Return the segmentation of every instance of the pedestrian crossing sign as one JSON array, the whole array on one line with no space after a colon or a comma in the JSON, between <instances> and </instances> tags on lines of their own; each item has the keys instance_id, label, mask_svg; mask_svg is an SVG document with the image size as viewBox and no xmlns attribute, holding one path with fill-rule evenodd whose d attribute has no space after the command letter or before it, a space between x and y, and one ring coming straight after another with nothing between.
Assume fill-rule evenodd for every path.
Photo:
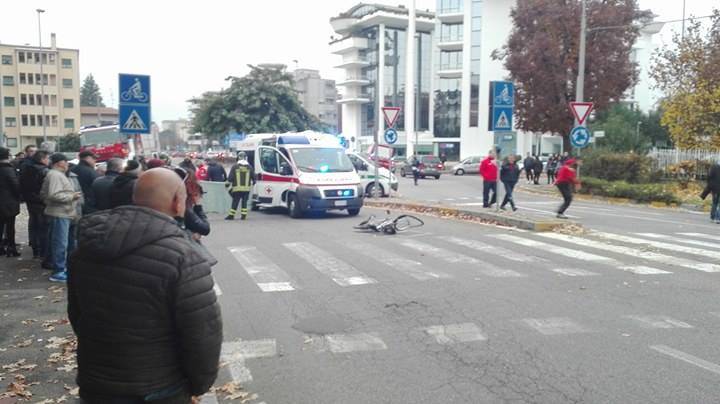
<instances>
[{"instance_id":1,"label":"pedestrian crossing sign","mask_svg":"<svg viewBox=\"0 0 720 404\"><path fill-rule=\"evenodd\" d=\"M149 133L150 115L150 106L131 106L133 107L120 109L119 120L121 132L131 134L142 134Z\"/></svg>"},{"instance_id":2,"label":"pedestrian crossing sign","mask_svg":"<svg viewBox=\"0 0 720 404\"><path fill-rule=\"evenodd\" d=\"M512 131L512 118L513 114L512 107L494 107L492 110L492 114L491 131Z\"/></svg>"}]
</instances>

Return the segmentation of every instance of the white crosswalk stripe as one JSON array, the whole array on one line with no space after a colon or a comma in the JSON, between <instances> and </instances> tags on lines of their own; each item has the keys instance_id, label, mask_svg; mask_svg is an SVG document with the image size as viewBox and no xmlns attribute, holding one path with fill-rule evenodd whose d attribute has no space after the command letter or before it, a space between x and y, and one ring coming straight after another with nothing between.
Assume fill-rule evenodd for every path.
<instances>
[{"instance_id":1,"label":"white crosswalk stripe","mask_svg":"<svg viewBox=\"0 0 720 404\"><path fill-rule=\"evenodd\" d=\"M655 239L659 239L683 244L688 244L717 249L720 249L720 243L713 243L705 241L692 240L685 237L677 237L663 234L649 233L634 233L642 237L646 237Z\"/></svg>"},{"instance_id":2,"label":"white crosswalk stripe","mask_svg":"<svg viewBox=\"0 0 720 404\"><path fill-rule=\"evenodd\" d=\"M356 334L332 334L319 337L306 337L306 344L308 344L318 352L346 353L368 351L386 350L387 346L383 340L379 337L377 333L360 333Z\"/></svg>"},{"instance_id":3,"label":"white crosswalk stripe","mask_svg":"<svg viewBox=\"0 0 720 404\"><path fill-rule=\"evenodd\" d=\"M260 340L242 340L227 342L223 343L221 353L221 361L227 364L229 370L233 381L240 383L248 382L252 380L252 376L249 369L245 365L246 359L275 357L277 354L277 345L275 339L264 339Z\"/></svg>"},{"instance_id":4,"label":"white crosswalk stripe","mask_svg":"<svg viewBox=\"0 0 720 404\"><path fill-rule=\"evenodd\" d=\"M680 235L699 238L704 239L714 240L718 240L718 235L714 235L701 233L685 232L681 233L676 234Z\"/></svg>"},{"instance_id":5,"label":"white crosswalk stripe","mask_svg":"<svg viewBox=\"0 0 720 404\"><path fill-rule=\"evenodd\" d=\"M309 263L319 272L330 277L336 283L341 286L353 286L377 283L376 280L366 275L351 265L318 247L308 242L283 243L283 245L291 251Z\"/></svg>"},{"instance_id":6,"label":"white crosswalk stripe","mask_svg":"<svg viewBox=\"0 0 720 404\"><path fill-rule=\"evenodd\" d=\"M398 254L362 241L354 241L345 246L357 252L368 256L397 270L420 281L451 278L452 276L444 272L427 268L420 262L403 257Z\"/></svg>"},{"instance_id":7,"label":"white crosswalk stripe","mask_svg":"<svg viewBox=\"0 0 720 404\"><path fill-rule=\"evenodd\" d=\"M540 333L548 336L581 333L589 332L590 330L576 323L569 318L559 317L555 317L551 318L529 318L521 320L527 325Z\"/></svg>"},{"instance_id":8,"label":"white crosswalk stripe","mask_svg":"<svg viewBox=\"0 0 720 404\"><path fill-rule=\"evenodd\" d=\"M438 239L454 244L462 246L479 252L497 255L509 260L526 263L532 262L547 261L542 258L521 253L501 247L488 244L480 241L469 239L452 236L439 236Z\"/></svg>"},{"instance_id":9,"label":"white crosswalk stripe","mask_svg":"<svg viewBox=\"0 0 720 404\"><path fill-rule=\"evenodd\" d=\"M227 248L233 256L263 292L271 292L292 291L296 289L295 283L288 274L255 247L251 246L238 246Z\"/></svg>"},{"instance_id":10,"label":"white crosswalk stripe","mask_svg":"<svg viewBox=\"0 0 720 404\"><path fill-rule=\"evenodd\" d=\"M600 274L593 272L577 268L553 268L552 271L562 275L574 277L579 276L597 276Z\"/></svg>"},{"instance_id":11,"label":"white crosswalk stripe","mask_svg":"<svg viewBox=\"0 0 720 404\"><path fill-rule=\"evenodd\" d=\"M481 262L478 259L459 253L439 247L415 240L407 239L395 239L393 240L404 246L419 252L424 253L432 257L451 263L456 263L477 264Z\"/></svg>"},{"instance_id":12,"label":"white crosswalk stripe","mask_svg":"<svg viewBox=\"0 0 720 404\"><path fill-rule=\"evenodd\" d=\"M484 341L488 338L484 335L483 335L479 327L473 323L462 323L458 324L438 325L428 327L424 329L427 334L435 338L437 343L443 345L449 345L459 343L478 341Z\"/></svg>"},{"instance_id":13,"label":"white crosswalk stripe","mask_svg":"<svg viewBox=\"0 0 720 404\"><path fill-rule=\"evenodd\" d=\"M663 315L628 315L622 317L638 322L641 327L653 329L688 328L694 328L692 325Z\"/></svg>"},{"instance_id":14,"label":"white crosswalk stripe","mask_svg":"<svg viewBox=\"0 0 720 404\"><path fill-rule=\"evenodd\" d=\"M547 252L585 261L605 263L616 263L614 259L607 257L567 248L530 239L510 235L502 234L495 237L499 239L528 247L537 248Z\"/></svg>"},{"instance_id":15,"label":"white crosswalk stripe","mask_svg":"<svg viewBox=\"0 0 720 404\"><path fill-rule=\"evenodd\" d=\"M649 261L659 262L668 265L674 265L707 272L720 272L720 265L698 262L696 261L638 249L625 246L621 246L584 238L554 233L542 233L540 236L592 248L599 249L619 254L627 255ZM630 267L623 265L618 266L624 270L641 274L647 274L647 267ZM662 274L668 271L656 270L652 273ZM621 239L617 241L625 241Z\"/></svg>"},{"instance_id":16,"label":"white crosswalk stripe","mask_svg":"<svg viewBox=\"0 0 720 404\"><path fill-rule=\"evenodd\" d=\"M604 232L592 232L591 234L611 240L633 244L648 245L657 248L694 255L715 259L720 259L720 252L710 251L692 247L689 247L666 243L654 240L650 240ZM720 266L712 264L704 264L703 267L707 269L709 265L714 269L706 272L720 272ZM678 260L674 256L671 260Z\"/></svg>"}]
</instances>

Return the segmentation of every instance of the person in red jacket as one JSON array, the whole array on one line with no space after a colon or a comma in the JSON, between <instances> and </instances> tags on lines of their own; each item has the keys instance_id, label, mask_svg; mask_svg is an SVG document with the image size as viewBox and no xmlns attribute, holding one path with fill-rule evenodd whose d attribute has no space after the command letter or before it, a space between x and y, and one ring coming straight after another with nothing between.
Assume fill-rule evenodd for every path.
<instances>
[{"instance_id":1,"label":"person in red jacket","mask_svg":"<svg viewBox=\"0 0 720 404\"><path fill-rule=\"evenodd\" d=\"M496 203L497 191L498 168L495 162L495 150L490 150L487 157L480 163L480 174L483 179L483 207L488 208ZM490 198L490 193L492 190L492 198Z\"/></svg>"},{"instance_id":2,"label":"person in red jacket","mask_svg":"<svg viewBox=\"0 0 720 404\"><path fill-rule=\"evenodd\" d=\"M555 184L562 195L564 202L559 208L557 214L557 218L564 219L568 219L564 214L572 202L574 189L580 189L581 184L577 177L577 168L582 164L582 160L578 159L568 159L562 167L558 171Z\"/></svg>"}]
</instances>

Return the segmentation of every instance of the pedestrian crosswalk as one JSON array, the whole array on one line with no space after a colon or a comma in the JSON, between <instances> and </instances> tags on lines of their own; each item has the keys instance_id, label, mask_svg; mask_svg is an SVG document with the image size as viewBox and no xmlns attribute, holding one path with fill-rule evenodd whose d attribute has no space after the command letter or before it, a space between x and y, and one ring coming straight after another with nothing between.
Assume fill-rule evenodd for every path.
<instances>
[{"instance_id":1,"label":"pedestrian crosswalk","mask_svg":"<svg viewBox=\"0 0 720 404\"><path fill-rule=\"evenodd\" d=\"M720 273L720 264L714 263L720 256L720 251L711 250L712 238L702 233L654 234L650 233L617 234L602 232L594 232L581 236L552 233L497 232L466 237L425 233L418 237L400 235L392 237L372 237L344 242L338 239L332 246L306 241L290 241L271 246L240 245L228 247L228 252L245 272L250 280L261 292L294 292L303 288L308 277L299 273L309 268L342 287L366 287L382 282L387 271L377 271L377 267L387 269L408 280L442 282L477 280L485 278L523 278L543 276L541 273L567 277L599 277L627 273L644 276L685 274L695 272ZM301 259L294 266L283 265L277 253L280 248ZM215 291L219 297L223 293L218 287ZM702 245L708 248L692 247Z\"/></svg>"}]
</instances>

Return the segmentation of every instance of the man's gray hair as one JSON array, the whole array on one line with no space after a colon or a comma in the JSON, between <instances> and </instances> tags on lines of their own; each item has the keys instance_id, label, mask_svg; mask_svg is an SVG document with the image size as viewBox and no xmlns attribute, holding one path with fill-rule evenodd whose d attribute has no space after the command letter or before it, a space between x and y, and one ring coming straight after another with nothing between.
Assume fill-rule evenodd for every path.
<instances>
[{"instance_id":1,"label":"man's gray hair","mask_svg":"<svg viewBox=\"0 0 720 404\"><path fill-rule=\"evenodd\" d=\"M111 171L118 172L118 173L122 171L124 163L123 159L119 158L112 158L107 161L106 166L106 171Z\"/></svg>"}]
</instances>

